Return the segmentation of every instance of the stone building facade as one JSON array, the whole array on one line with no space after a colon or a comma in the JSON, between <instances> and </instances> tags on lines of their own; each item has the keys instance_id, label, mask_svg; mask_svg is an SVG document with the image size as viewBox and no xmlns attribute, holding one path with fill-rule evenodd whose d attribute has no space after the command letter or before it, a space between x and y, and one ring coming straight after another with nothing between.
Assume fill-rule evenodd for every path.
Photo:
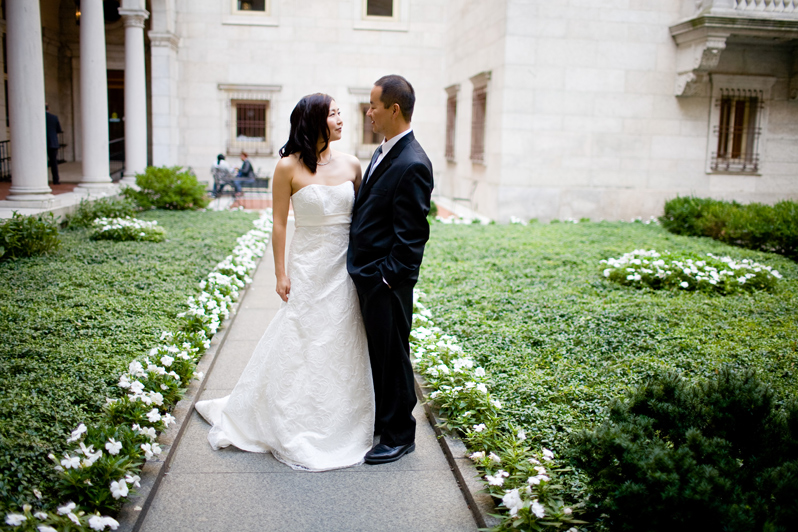
<instances>
[{"instance_id":1,"label":"stone building facade","mask_svg":"<svg viewBox=\"0 0 798 532\"><path fill-rule=\"evenodd\" d=\"M210 180L209 166L221 152L233 163L243 149L261 174L270 175L288 131L290 111L302 95L318 91L333 94L343 112L346 132L337 149L357 154L366 165L377 142L363 113L371 84L384 73L404 74L415 86L418 100L412 126L436 168L436 195L502 222L514 216L526 219L626 219L660 214L665 199L684 194L769 203L798 197L798 0L263 0L122 0L120 17L108 16L109 1L81 0L79 10L97 12L105 3L104 45L108 85L124 87L124 109L116 112L127 128L133 115L147 119L132 129L146 134L125 135L126 150L152 164L191 166L201 179ZM39 0L45 97L62 121L68 159L80 161L86 156L85 138L91 135L81 94L84 28L76 24L76 0ZM28 191L46 195L47 170ZM26 133L13 127L0 132L14 141ZM131 49L143 48L144 67L131 58ZM130 92L144 92L144 100L128 103ZM136 28L140 26L143 43L131 45ZM127 176L141 164L135 155ZM131 89L143 75L144 89ZM5 0L6 4L30 5L22 0ZM109 99L107 119L114 117Z\"/></svg>"}]
</instances>

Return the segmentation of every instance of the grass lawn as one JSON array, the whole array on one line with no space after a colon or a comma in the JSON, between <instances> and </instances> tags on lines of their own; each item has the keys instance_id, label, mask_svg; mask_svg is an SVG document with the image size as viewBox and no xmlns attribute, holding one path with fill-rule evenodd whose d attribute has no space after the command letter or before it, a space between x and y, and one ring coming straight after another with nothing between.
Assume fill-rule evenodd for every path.
<instances>
[{"instance_id":1,"label":"grass lawn","mask_svg":"<svg viewBox=\"0 0 798 532\"><path fill-rule=\"evenodd\" d=\"M81 422L88 424L98 418L107 396L119 393L114 386L130 361L158 344L162 330L177 330L176 314L186 309L186 298L199 292L198 283L235 247L235 239L251 229L255 214L239 212L194 212L152 211L137 215L140 219L155 220L166 230L166 241L159 243L137 242L89 241L89 230L62 231L63 248L53 255L0 263L0 445L0 511L7 504L12 507L32 500L32 489L39 489L47 495L55 479L47 454L64 450L69 433Z\"/></svg>"},{"instance_id":2,"label":"grass lawn","mask_svg":"<svg viewBox=\"0 0 798 532\"><path fill-rule=\"evenodd\" d=\"M798 265L784 257L732 247L706 238L674 236L656 225L601 222L491 226L434 224L418 287L429 295L425 302L433 314L434 320L446 333L456 335L465 351L489 372L491 393L502 401L502 412L526 431L528 437L561 453L569 447L569 434L602 421L611 397L616 397L660 371L673 369L692 379L703 379L725 365L740 368L756 368L760 377L774 387L781 398L798 392L796 376L798 351ZM662 251L728 255L736 259L749 258L777 269L784 277L772 293L725 296L624 287L603 279L601 260L642 248Z\"/></svg>"}]
</instances>

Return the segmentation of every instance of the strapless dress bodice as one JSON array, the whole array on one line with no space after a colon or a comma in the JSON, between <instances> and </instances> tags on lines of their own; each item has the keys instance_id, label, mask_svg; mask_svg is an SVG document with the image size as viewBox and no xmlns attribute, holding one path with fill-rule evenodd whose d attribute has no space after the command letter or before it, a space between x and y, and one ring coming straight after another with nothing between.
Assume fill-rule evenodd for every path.
<instances>
[{"instance_id":1,"label":"strapless dress bodice","mask_svg":"<svg viewBox=\"0 0 798 532\"><path fill-rule=\"evenodd\" d=\"M296 227L306 227L350 224L352 209L354 202L354 185L350 180L339 185L331 186L316 184L307 185L292 195L292 201Z\"/></svg>"}]
</instances>

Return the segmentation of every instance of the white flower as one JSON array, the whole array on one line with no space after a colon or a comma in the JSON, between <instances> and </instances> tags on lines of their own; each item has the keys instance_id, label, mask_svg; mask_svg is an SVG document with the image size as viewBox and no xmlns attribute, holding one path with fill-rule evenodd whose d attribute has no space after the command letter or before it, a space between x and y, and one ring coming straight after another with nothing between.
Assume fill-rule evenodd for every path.
<instances>
[{"instance_id":1,"label":"white flower","mask_svg":"<svg viewBox=\"0 0 798 532\"><path fill-rule=\"evenodd\" d=\"M67 517L75 524L80 526L80 524L81 524L79 519L78 516L71 512L67 514Z\"/></svg>"},{"instance_id":2,"label":"white flower","mask_svg":"<svg viewBox=\"0 0 798 532\"><path fill-rule=\"evenodd\" d=\"M519 441L523 441L526 439L526 435L524 430L522 429L518 431L517 436L517 437Z\"/></svg>"},{"instance_id":3,"label":"white flower","mask_svg":"<svg viewBox=\"0 0 798 532\"><path fill-rule=\"evenodd\" d=\"M687 288L689 287L689 283L686 281L682 281L679 286L683 288Z\"/></svg>"},{"instance_id":4,"label":"white flower","mask_svg":"<svg viewBox=\"0 0 798 532\"><path fill-rule=\"evenodd\" d=\"M41 500L42 498L42 494L38 489L34 489L33 492L37 499Z\"/></svg>"},{"instance_id":5,"label":"white flower","mask_svg":"<svg viewBox=\"0 0 798 532\"><path fill-rule=\"evenodd\" d=\"M44 520L48 518L48 517L47 513L40 511L38 511L33 514L34 516L35 517L40 520Z\"/></svg>"},{"instance_id":6,"label":"white flower","mask_svg":"<svg viewBox=\"0 0 798 532\"><path fill-rule=\"evenodd\" d=\"M545 517L545 510L542 504L539 503L537 499L536 499L531 502L531 506L530 506L532 513L536 515L536 517L541 518Z\"/></svg>"},{"instance_id":7,"label":"white flower","mask_svg":"<svg viewBox=\"0 0 798 532\"><path fill-rule=\"evenodd\" d=\"M125 476L125 480L128 484L132 484L136 487L140 487L140 478L138 475L128 474Z\"/></svg>"},{"instance_id":8,"label":"white flower","mask_svg":"<svg viewBox=\"0 0 798 532\"><path fill-rule=\"evenodd\" d=\"M497 409L501 409L501 405L502 406L500 401L493 399L489 402Z\"/></svg>"},{"instance_id":9,"label":"white flower","mask_svg":"<svg viewBox=\"0 0 798 532\"><path fill-rule=\"evenodd\" d=\"M476 389L481 392L487 394L488 392L487 386L483 383L479 383L478 385L477 383Z\"/></svg>"},{"instance_id":10,"label":"white flower","mask_svg":"<svg viewBox=\"0 0 798 532\"><path fill-rule=\"evenodd\" d=\"M80 459L78 456L74 456L70 457L69 455L65 454L63 459L60 461L62 467L66 469L80 469Z\"/></svg>"},{"instance_id":11,"label":"white flower","mask_svg":"<svg viewBox=\"0 0 798 532\"><path fill-rule=\"evenodd\" d=\"M133 394L138 394L142 393L144 389L144 385L139 381L133 381L130 385L129 387L131 392L135 393Z\"/></svg>"},{"instance_id":12,"label":"white flower","mask_svg":"<svg viewBox=\"0 0 798 532\"><path fill-rule=\"evenodd\" d=\"M472 461L478 461L484 458L485 458L486 454L485 451L479 451L471 454L469 457Z\"/></svg>"},{"instance_id":13,"label":"white flower","mask_svg":"<svg viewBox=\"0 0 798 532\"><path fill-rule=\"evenodd\" d=\"M104 530L106 526L114 530L118 529L119 524L116 520L110 517L104 516L95 515L89 518L89 525L93 530L97 530L99 531Z\"/></svg>"},{"instance_id":14,"label":"white flower","mask_svg":"<svg viewBox=\"0 0 798 532\"><path fill-rule=\"evenodd\" d=\"M160 360L163 365L163 366L168 367L174 362L174 358L170 356L166 355L164 355Z\"/></svg>"},{"instance_id":15,"label":"white flower","mask_svg":"<svg viewBox=\"0 0 798 532\"><path fill-rule=\"evenodd\" d=\"M553 452L549 450L544 448L543 451L543 459L547 461L551 461L554 457L554 456Z\"/></svg>"},{"instance_id":16,"label":"white flower","mask_svg":"<svg viewBox=\"0 0 798 532\"><path fill-rule=\"evenodd\" d=\"M167 413L162 415L162 419L161 419L164 423L165 427L167 427L171 424L175 422L176 420L171 414Z\"/></svg>"},{"instance_id":17,"label":"white flower","mask_svg":"<svg viewBox=\"0 0 798 532\"><path fill-rule=\"evenodd\" d=\"M546 470L545 467L541 466L537 466L533 468L537 471L539 475L544 475L546 474Z\"/></svg>"},{"instance_id":18,"label":"white flower","mask_svg":"<svg viewBox=\"0 0 798 532\"><path fill-rule=\"evenodd\" d=\"M569 507L565 507L563 511L564 515L572 515L572 509Z\"/></svg>"},{"instance_id":19,"label":"white flower","mask_svg":"<svg viewBox=\"0 0 798 532\"><path fill-rule=\"evenodd\" d=\"M485 424L483 423L479 423L481 424L475 425L473 427L473 431L479 433L483 431L487 428Z\"/></svg>"},{"instance_id":20,"label":"white flower","mask_svg":"<svg viewBox=\"0 0 798 532\"><path fill-rule=\"evenodd\" d=\"M23 522L27 520L26 516L22 514L17 514L11 513L6 515L5 524L12 526L20 526Z\"/></svg>"},{"instance_id":21,"label":"white flower","mask_svg":"<svg viewBox=\"0 0 798 532\"><path fill-rule=\"evenodd\" d=\"M141 449L145 452L145 458L148 459L153 458L152 445L148 443L145 443L140 445Z\"/></svg>"},{"instance_id":22,"label":"white flower","mask_svg":"<svg viewBox=\"0 0 798 532\"><path fill-rule=\"evenodd\" d=\"M497 455L495 453L491 452L488 456L492 462L497 463L501 463L501 458Z\"/></svg>"},{"instance_id":23,"label":"white flower","mask_svg":"<svg viewBox=\"0 0 798 532\"><path fill-rule=\"evenodd\" d=\"M122 443L117 441L113 438L109 438L109 441L105 445L106 450L112 455L118 455L123 446Z\"/></svg>"},{"instance_id":24,"label":"white flower","mask_svg":"<svg viewBox=\"0 0 798 532\"><path fill-rule=\"evenodd\" d=\"M82 422L71 434L71 436L67 439L67 443L71 443L77 441L83 434L87 432L87 427Z\"/></svg>"},{"instance_id":25,"label":"white flower","mask_svg":"<svg viewBox=\"0 0 798 532\"><path fill-rule=\"evenodd\" d=\"M69 513L71 513L72 510L76 508L76 504L72 502L70 502L65 505L57 508L57 513L60 515L65 515Z\"/></svg>"},{"instance_id":26,"label":"white flower","mask_svg":"<svg viewBox=\"0 0 798 532\"><path fill-rule=\"evenodd\" d=\"M129 388L131 383L127 374L123 374L120 378L118 385L121 388Z\"/></svg>"},{"instance_id":27,"label":"white flower","mask_svg":"<svg viewBox=\"0 0 798 532\"><path fill-rule=\"evenodd\" d=\"M508 477L510 474L503 470L499 470L496 474L492 476L490 475L486 475L485 478L488 482L489 485L498 486L502 486L504 482L504 478Z\"/></svg>"},{"instance_id":28,"label":"white flower","mask_svg":"<svg viewBox=\"0 0 798 532\"><path fill-rule=\"evenodd\" d=\"M58 532L55 528L45 525L38 525L37 527L37 531L40 532Z\"/></svg>"},{"instance_id":29,"label":"white flower","mask_svg":"<svg viewBox=\"0 0 798 532\"><path fill-rule=\"evenodd\" d=\"M512 490L507 490L502 498L502 502L509 510L511 516L515 517L520 509L522 509L525 505L524 501L523 501L517 488Z\"/></svg>"},{"instance_id":30,"label":"white flower","mask_svg":"<svg viewBox=\"0 0 798 532\"><path fill-rule=\"evenodd\" d=\"M127 497L129 490L125 479L121 479L117 481L112 481L110 485L110 489L114 498L118 499L122 497Z\"/></svg>"}]
</instances>

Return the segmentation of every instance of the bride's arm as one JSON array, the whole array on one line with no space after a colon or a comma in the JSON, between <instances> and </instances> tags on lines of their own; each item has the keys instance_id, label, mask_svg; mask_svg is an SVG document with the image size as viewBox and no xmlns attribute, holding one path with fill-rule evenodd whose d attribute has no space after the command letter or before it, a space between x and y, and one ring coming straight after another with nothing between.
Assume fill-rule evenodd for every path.
<instances>
[{"instance_id":1,"label":"bride's arm","mask_svg":"<svg viewBox=\"0 0 798 532\"><path fill-rule=\"evenodd\" d=\"M273 216L272 243L275 266L275 272L277 281L276 291L283 301L287 301L290 291L290 281L285 269L285 250L287 220L292 187L291 161L289 157L280 159L276 166L273 179Z\"/></svg>"}]
</instances>

